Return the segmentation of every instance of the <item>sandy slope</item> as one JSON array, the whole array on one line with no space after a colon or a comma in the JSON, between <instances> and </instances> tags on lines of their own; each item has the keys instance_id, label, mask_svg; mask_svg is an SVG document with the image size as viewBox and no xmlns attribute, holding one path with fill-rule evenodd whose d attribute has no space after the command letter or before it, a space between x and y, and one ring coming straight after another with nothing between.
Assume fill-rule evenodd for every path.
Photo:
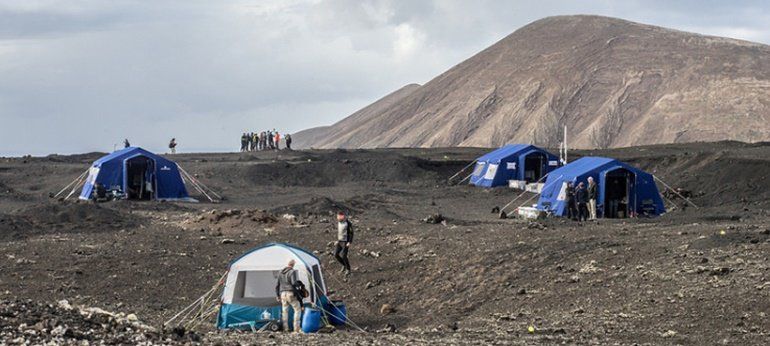
<instances>
[{"instance_id":1,"label":"sandy slope","mask_svg":"<svg viewBox=\"0 0 770 346\"><path fill-rule=\"evenodd\" d=\"M542 19L525 26L488 48L464 61L387 107L377 106L374 111L360 112L323 130L334 135L308 136L304 145L319 148L498 146L510 142L531 142L556 147L563 126L568 125L572 144L579 148L614 147L648 144L723 140L758 141L770 139L770 47L756 43L689 33L605 17L589 16L561 16Z\"/></svg>"}]
</instances>

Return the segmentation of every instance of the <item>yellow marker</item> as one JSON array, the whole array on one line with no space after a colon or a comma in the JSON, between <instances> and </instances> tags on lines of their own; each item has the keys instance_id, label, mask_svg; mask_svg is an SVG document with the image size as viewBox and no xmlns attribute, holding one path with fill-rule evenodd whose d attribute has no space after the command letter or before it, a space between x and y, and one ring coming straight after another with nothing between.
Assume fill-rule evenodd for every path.
<instances>
[{"instance_id":1,"label":"yellow marker","mask_svg":"<svg viewBox=\"0 0 770 346\"><path fill-rule=\"evenodd\" d=\"M719 234L721 235L725 235L727 233L723 230L721 230Z\"/></svg>"},{"instance_id":2,"label":"yellow marker","mask_svg":"<svg viewBox=\"0 0 770 346\"><path fill-rule=\"evenodd\" d=\"M535 331L535 330L534 326L529 326L528 328L528 332L530 333L534 333Z\"/></svg>"}]
</instances>

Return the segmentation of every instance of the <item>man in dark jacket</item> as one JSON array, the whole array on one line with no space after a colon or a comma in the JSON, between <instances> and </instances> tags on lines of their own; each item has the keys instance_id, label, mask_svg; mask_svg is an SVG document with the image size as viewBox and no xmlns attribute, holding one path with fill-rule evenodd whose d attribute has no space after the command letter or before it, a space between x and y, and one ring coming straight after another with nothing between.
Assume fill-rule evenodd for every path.
<instances>
[{"instance_id":1,"label":"man in dark jacket","mask_svg":"<svg viewBox=\"0 0 770 346\"><path fill-rule=\"evenodd\" d=\"M565 192L566 196L567 208L568 214L568 218L576 221L578 216L576 203L575 198L575 190L574 186L572 182L568 182Z\"/></svg>"},{"instance_id":2,"label":"man in dark jacket","mask_svg":"<svg viewBox=\"0 0 770 346\"><path fill-rule=\"evenodd\" d=\"M282 321L282 325L285 331L289 330L288 318L289 312L289 306L291 306L293 310L293 331L298 333L301 332L300 326L301 310L301 301L294 292L294 285L299 281L296 270L294 270L295 260L292 259L288 262L286 267L279 272L276 287L276 300L280 302L282 307L282 313L281 317Z\"/></svg>"},{"instance_id":3,"label":"man in dark jacket","mask_svg":"<svg viewBox=\"0 0 770 346\"><path fill-rule=\"evenodd\" d=\"M352 224L343 212L339 212L337 217L338 221L337 228L337 242L334 255L337 260L341 263L343 267L340 271L350 276L351 270L350 263L348 257L349 247L353 240L354 233Z\"/></svg>"},{"instance_id":4,"label":"man in dark jacket","mask_svg":"<svg viewBox=\"0 0 770 346\"><path fill-rule=\"evenodd\" d=\"M290 134L286 134L285 137L284 141L288 150L292 150L291 149L292 138Z\"/></svg>"},{"instance_id":5,"label":"man in dark jacket","mask_svg":"<svg viewBox=\"0 0 770 346\"><path fill-rule=\"evenodd\" d=\"M587 207L588 199L588 193L583 182L580 182L577 187L575 191L575 199L577 204L578 212L578 221L586 221L588 217L588 211Z\"/></svg>"}]
</instances>

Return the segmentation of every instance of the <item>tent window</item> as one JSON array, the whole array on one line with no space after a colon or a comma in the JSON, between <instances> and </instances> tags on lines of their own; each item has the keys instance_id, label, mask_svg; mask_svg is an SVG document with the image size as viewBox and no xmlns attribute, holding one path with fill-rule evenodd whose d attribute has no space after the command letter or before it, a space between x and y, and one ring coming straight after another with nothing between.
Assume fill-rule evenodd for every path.
<instances>
[{"instance_id":1,"label":"tent window","mask_svg":"<svg viewBox=\"0 0 770 346\"><path fill-rule=\"evenodd\" d=\"M258 306L262 307L279 305L275 298L275 288L279 271L275 270L268 270L264 271L242 271L238 273L233 296L233 303L236 304L250 306Z\"/></svg>"},{"instance_id":2,"label":"tent window","mask_svg":"<svg viewBox=\"0 0 770 346\"><path fill-rule=\"evenodd\" d=\"M629 202L634 200L632 192L635 178L633 173L625 169L616 169L606 174L605 184L604 209L604 218L624 218L629 217L630 211L634 210Z\"/></svg>"},{"instance_id":3,"label":"tent window","mask_svg":"<svg viewBox=\"0 0 770 346\"><path fill-rule=\"evenodd\" d=\"M318 265L313 265L312 270L313 273L314 289L309 291L316 293L314 294L311 293L311 301L315 301L317 297L324 295L322 288L324 283L322 281L320 274L320 269Z\"/></svg>"},{"instance_id":4,"label":"tent window","mask_svg":"<svg viewBox=\"0 0 770 346\"><path fill-rule=\"evenodd\" d=\"M147 200L153 199L156 189L156 185L154 173L154 161L144 156L137 156L126 161L126 193L128 199Z\"/></svg>"},{"instance_id":5,"label":"tent window","mask_svg":"<svg viewBox=\"0 0 770 346\"><path fill-rule=\"evenodd\" d=\"M475 167L474 171L473 172L473 176L479 176L482 174L485 164L485 162L478 162Z\"/></svg>"},{"instance_id":6,"label":"tent window","mask_svg":"<svg viewBox=\"0 0 770 346\"><path fill-rule=\"evenodd\" d=\"M539 181L543 176L545 172L545 168L547 163L547 157L542 153L531 153L525 157L524 168L524 180L530 183Z\"/></svg>"}]
</instances>

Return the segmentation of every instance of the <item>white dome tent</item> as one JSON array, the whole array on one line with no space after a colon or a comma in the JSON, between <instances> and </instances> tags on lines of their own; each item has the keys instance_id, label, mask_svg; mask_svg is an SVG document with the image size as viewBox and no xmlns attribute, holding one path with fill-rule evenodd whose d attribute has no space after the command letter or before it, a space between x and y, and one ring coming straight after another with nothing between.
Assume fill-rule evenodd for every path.
<instances>
[{"instance_id":1,"label":"white dome tent","mask_svg":"<svg viewBox=\"0 0 770 346\"><path fill-rule=\"evenodd\" d=\"M279 319L281 312L281 304L276 300L275 289L278 274L287 264L289 260L294 259L299 280L303 282L310 294L303 300L303 304L322 305L326 295L326 287L322 273L320 259L303 249L282 243L270 243L252 250L235 259L229 266L225 282L217 323L217 327L221 329L238 327L261 320L261 315L266 311L270 312L274 319Z\"/></svg>"}]
</instances>

